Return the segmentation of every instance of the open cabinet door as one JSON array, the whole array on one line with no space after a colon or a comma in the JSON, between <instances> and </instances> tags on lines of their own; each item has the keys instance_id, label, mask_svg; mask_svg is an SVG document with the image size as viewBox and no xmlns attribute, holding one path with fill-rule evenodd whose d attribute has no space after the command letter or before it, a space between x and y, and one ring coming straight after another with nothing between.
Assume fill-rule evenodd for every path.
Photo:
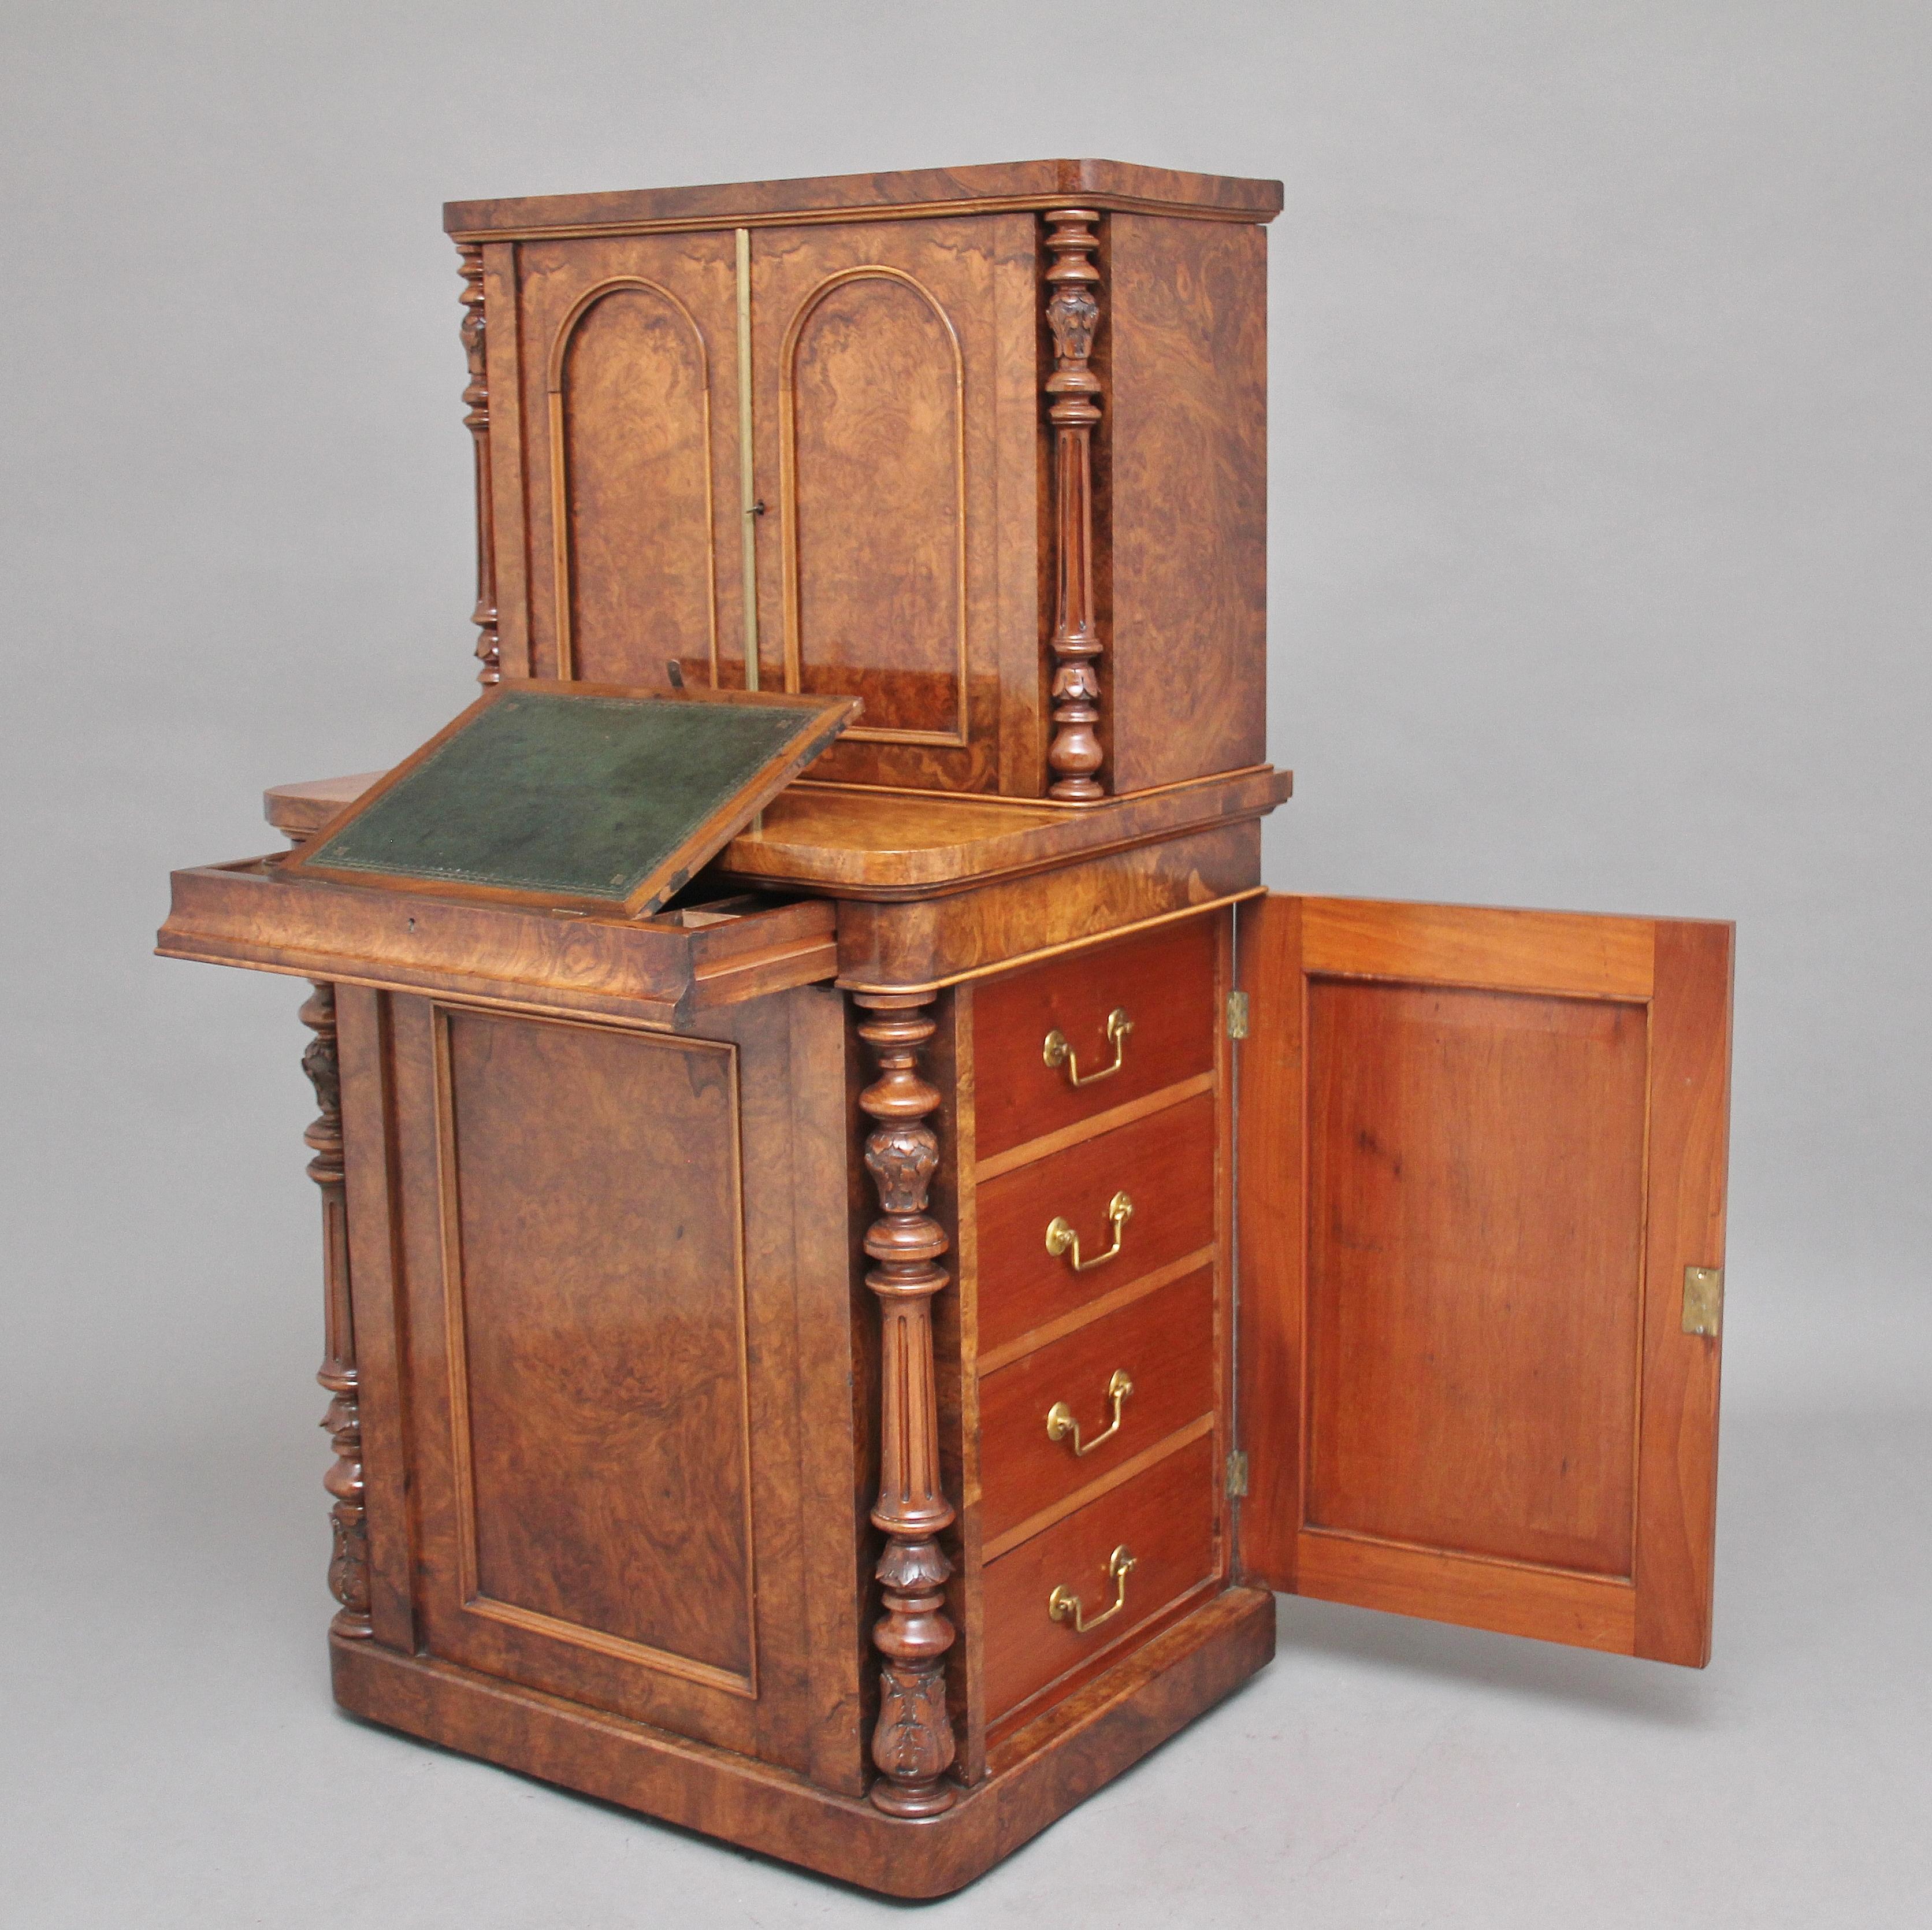
<instances>
[{"instance_id":1,"label":"open cabinet door","mask_svg":"<svg viewBox=\"0 0 1932 1930\"><path fill-rule=\"evenodd\" d=\"M1240 1526L1243 1567L1278 1590L1701 1667L1709 1656L1721 1271L1727 1124L1732 929L1726 925L1270 896L1241 911L1239 969L1252 1015L1240 1062L1240 1422L1251 1472Z\"/></svg>"}]
</instances>

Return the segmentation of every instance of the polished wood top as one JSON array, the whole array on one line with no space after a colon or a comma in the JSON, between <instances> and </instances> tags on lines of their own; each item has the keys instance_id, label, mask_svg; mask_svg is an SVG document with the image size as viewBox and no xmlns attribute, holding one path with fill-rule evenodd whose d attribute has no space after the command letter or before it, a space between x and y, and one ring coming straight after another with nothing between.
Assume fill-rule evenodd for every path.
<instances>
[{"instance_id":1,"label":"polished wood top","mask_svg":"<svg viewBox=\"0 0 1932 1930\"><path fill-rule=\"evenodd\" d=\"M877 209L882 214L966 212L991 208L1051 208L1071 202L1091 206L1263 222L1272 220L1284 205L1280 181L1208 176L1096 159L1051 159L952 168L605 192L452 202L444 206L445 230L460 239L506 239L586 232L626 232L644 228L755 224L816 217L846 219Z\"/></svg>"},{"instance_id":2,"label":"polished wood top","mask_svg":"<svg viewBox=\"0 0 1932 1930\"><path fill-rule=\"evenodd\" d=\"M1081 806L934 794L890 793L796 782L768 806L758 824L740 833L721 853L716 866L725 877L765 888L880 900L924 896L1076 862L1204 827L1260 818L1291 794L1292 773L1264 767ZM372 773L272 788L265 794L265 815L286 836L308 836L382 775Z\"/></svg>"}]
</instances>

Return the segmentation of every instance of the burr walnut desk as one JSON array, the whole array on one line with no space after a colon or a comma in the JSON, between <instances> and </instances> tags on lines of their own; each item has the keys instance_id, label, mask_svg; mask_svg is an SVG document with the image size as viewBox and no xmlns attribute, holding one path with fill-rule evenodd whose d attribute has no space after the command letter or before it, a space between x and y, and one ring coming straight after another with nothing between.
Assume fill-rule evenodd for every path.
<instances>
[{"instance_id":1,"label":"burr walnut desk","mask_svg":"<svg viewBox=\"0 0 1932 1930\"><path fill-rule=\"evenodd\" d=\"M374 1721L883 1891L930 1896L964 1883L1228 1692L1273 1653L1277 1590L1699 1666L1708 1655L1732 942L1724 925L1282 896L1260 887L1259 820L1288 795L1262 746L1262 248L1278 187L1070 161L910 175L455 206L478 488L482 704L394 773L271 791L287 853L177 873L161 951L304 977L325 1233L336 1695ZM649 757L553 746L540 770L466 764L448 746L570 702L661 731ZM596 845L524 841L562 812ZM415 797L416 844L377 835Z\"/></svg>"}]
</instances>

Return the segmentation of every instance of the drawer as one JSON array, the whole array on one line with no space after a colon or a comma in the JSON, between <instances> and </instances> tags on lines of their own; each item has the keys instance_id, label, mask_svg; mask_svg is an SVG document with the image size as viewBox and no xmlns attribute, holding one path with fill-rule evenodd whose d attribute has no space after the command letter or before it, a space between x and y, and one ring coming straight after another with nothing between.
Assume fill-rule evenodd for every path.
<instances>
[{"instance_id":1,"label":"drawer","mask_svg":"<svg viewBox=\"0 0 1932 1930\"><path fill-rule=\"evenodd\" d=\"M984 1633L988 1720L996 1720L1070 1671L1119 1644L1214 1573L1216 1499L1211 1433L1187 1445L986 1566L983 1580ZM1078 1596L1090 1627L1081 1634L1071 1616L1056 1621L1050 1607L1056 1589L1062 1588ZM1109 1556L1124 1547L1135 1565L1118 1581L1109 1576ZM1118 1595L1125 1605L1095 1626L1092 1619L1107 1613Z\"/></svg>"},{"instance_id":2,"label":"drawer","mask_svg":"<svg viewBox=\"0 0 1932 1930\"><path fill-rule=\"evenodd\" d=\"M1064 955L1047 962L984 981L976 989L974 1022L977 1152L984 1158L1213 1069L1215 1058L1216 945L1221 920L1208 915ZM1118 1041L1119 1070L1096 1076L1114 1061L1117 1046L1108 1037L1108 1015L1118 1008L1128 1014L1132 1029ZM1044 1056L1047 1036L1057 1030L1067 1043L1072 1061L1050 1067ZM1074 1070L1086 1084L1071 1083Z\"/></svg>"},{"instance_id":3,"label":"drawer","mask_svg":"<svg viewBox=\"0 0 1932 1930\"><path fill-rule=\"evenodd\" d=\"M561 915L548 911L276 875L261 858L175 872L170 914L158 938L160 955L291 971L311 979L509 1003L522 1010L626 1019L668 1028L687 1026L694 1013L831 977L836 970L836 912L830 901L784 902L749 893L686 904L646 917Z\"/></svg>"},{"instance_id":4,"label":"drawer","mask_svg":"<svg viewBox=\"0 0 1932 1930\"><path fill-rule=\"evenodd\" d=\"M1214 1398L1213 1271L1209 1266L1096 1319L988 1376L981 1385L980 1406L982 1532L988 1544L1089 1483L1104 1477L1212 1409ZM1076 1452L1075 1435L1061 1427L1057 1439L1048 1422L1063 1403L1076 1424L1084 1452ZM1118 1428L1096 1443L1116 1411L1109 1385L1118 1374L1131 1386L1118 1402Z\"/></svg>"},{"instance_id":5,"label":"drawer","mask_svg":"<svg viewBox=\"0 0 1932 1930\"><path fill-rule=\"evenodd\" d=\"M1215 1237L1215 1097L1210 1091L1082 1142L982 1184L977 1193L980 1348L988 1352L1210 1244ZM1078 1251L1049 1252L1046 1235L1056 1218L1065 1220L1078 1238ZM1124 1192L1132 1210L1118 1229L1119 1252L1102 1261L1115 1235L1108 1208Z\"/></svg>"}]
</instances>

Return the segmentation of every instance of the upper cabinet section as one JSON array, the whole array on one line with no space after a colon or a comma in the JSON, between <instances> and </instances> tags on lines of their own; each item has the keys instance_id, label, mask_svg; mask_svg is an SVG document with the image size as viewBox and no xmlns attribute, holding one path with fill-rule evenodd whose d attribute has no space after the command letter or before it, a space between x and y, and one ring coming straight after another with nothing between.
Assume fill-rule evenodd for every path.
<instances>
[{"instance_id":1,"label":"upper cabinet section","mask_svg":"<svg viewBox=\"0 0 1932 1930\"><path fill-rule=\"evenodd\" d=\"M859 698L861 717L811 774L830 782L1087 802L1257 765L1265 758L1265 223L1281 205L1278 184L1186 176L1099 162L1045 162L965 170L451 205L446 218L461 251L478 487L478 625L484 682L525 677Z\"/></svg>"}]
</instances>

